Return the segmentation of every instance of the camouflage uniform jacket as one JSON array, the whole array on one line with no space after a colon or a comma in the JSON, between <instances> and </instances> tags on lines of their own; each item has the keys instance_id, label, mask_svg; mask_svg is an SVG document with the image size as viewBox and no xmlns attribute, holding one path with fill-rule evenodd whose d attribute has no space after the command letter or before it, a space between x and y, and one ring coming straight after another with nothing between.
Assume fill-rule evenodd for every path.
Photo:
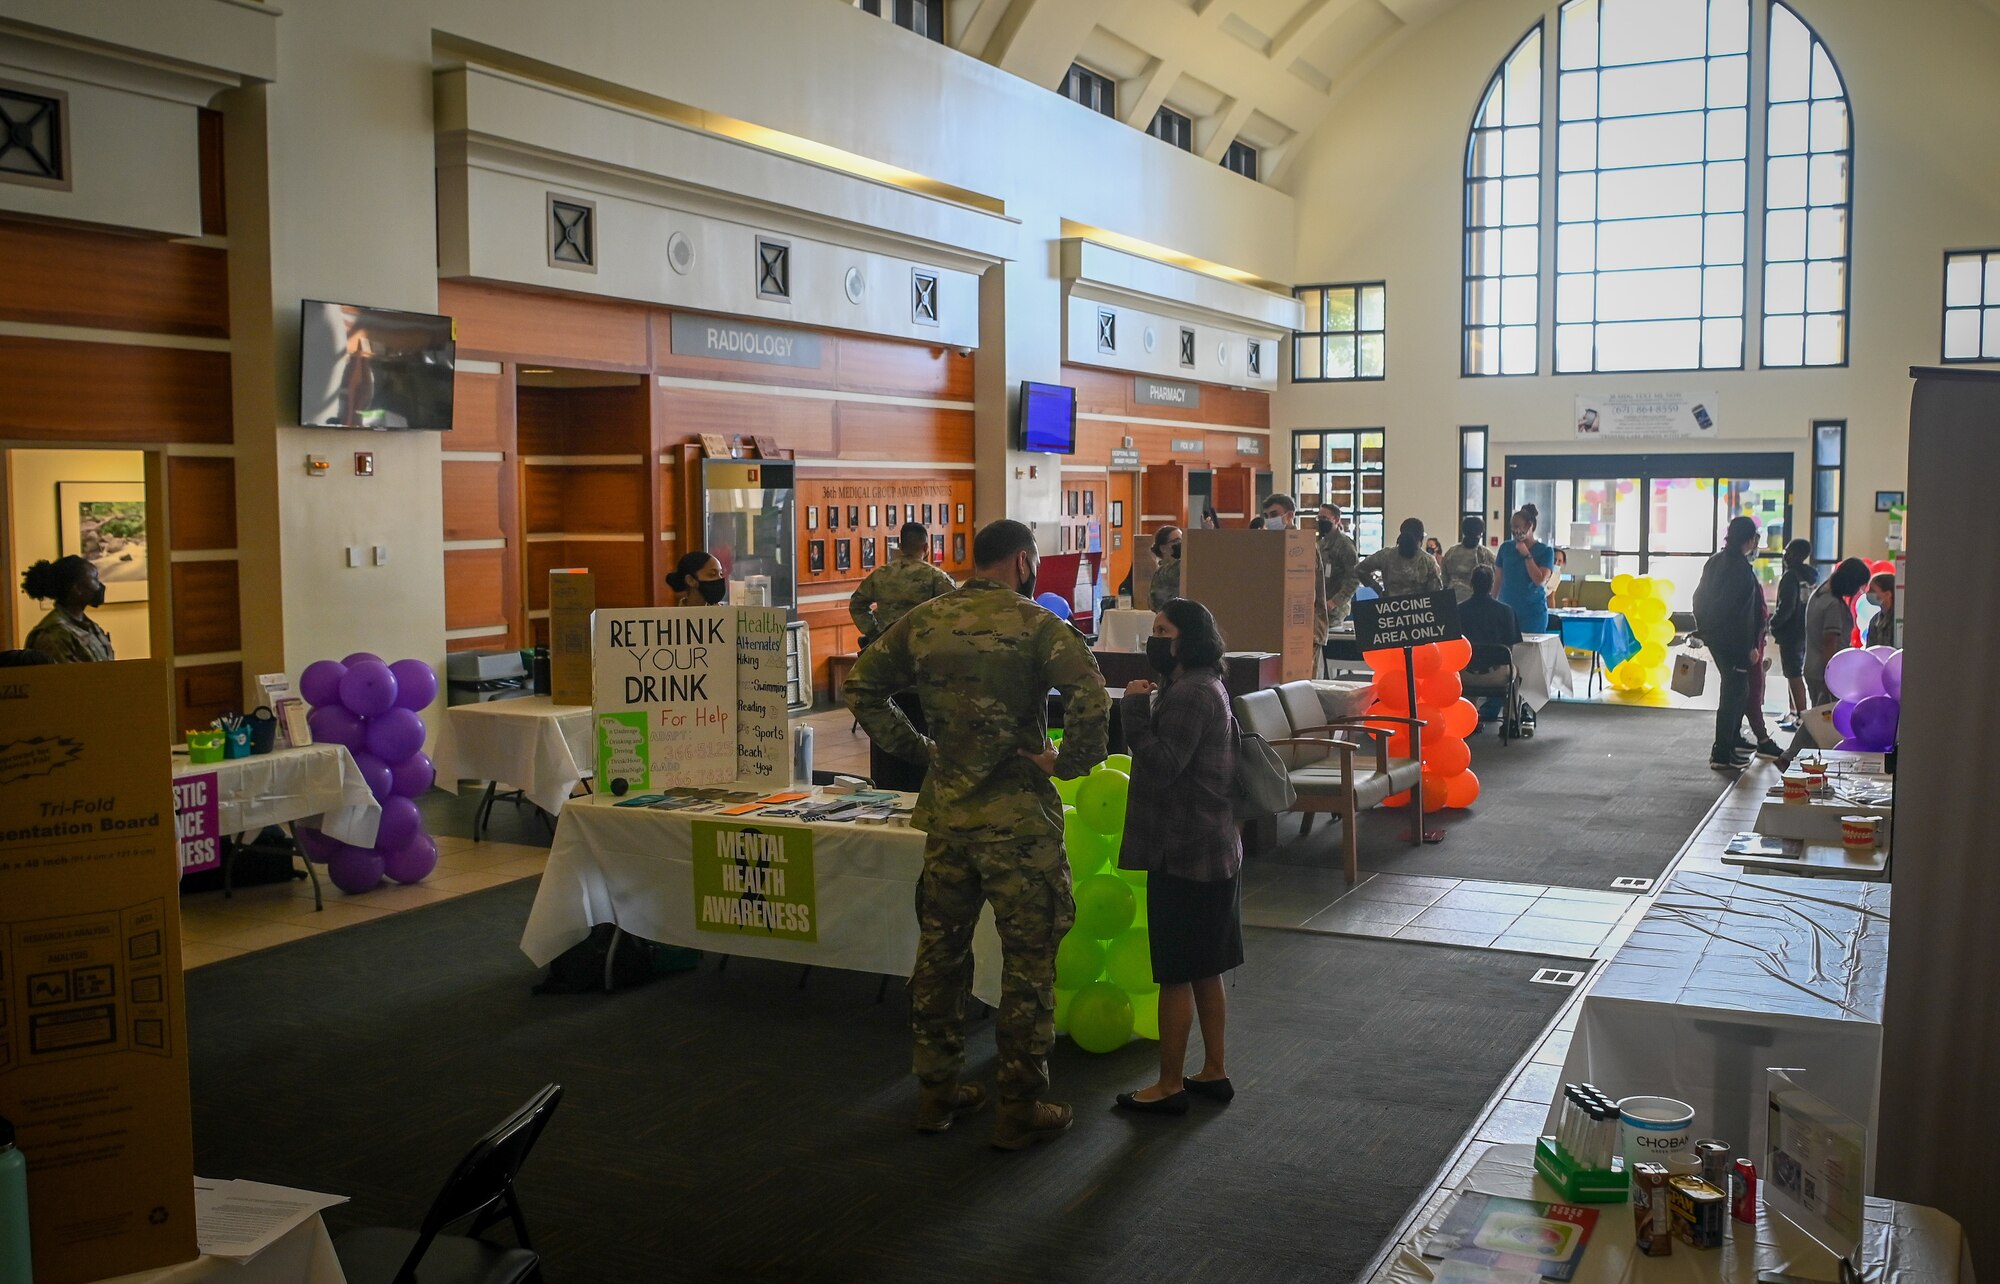
<instances>
[{"instance_id":1,"label":"camouflage uniform jacket","mask_svg":"<svg viewBox=\"0 0 2000 1284\"><path fill-rule=\"evenodd\" d=\"M1423 592L1442 588L1442 577L1437 561L1420 548L1414 557L1404 558L1393 543L1362 560L1359 567L1360 582L1374 586L1373 576L1379 572L1381 579L1380 592L1385 596Z\"/></svg>"},{"instance_id":2,"label":"camouflage uniform jacket","mask_svg":"<svg viewBox=\"0 0 2000 1284\"><path fill-rule=\"evenodd\" d=\"M1149 606L1156 611L1160 610L1168 600L1181 596L1181 580L1182 564L1179 558L1163 558L1154 572L1150 583Z\"/></svg>"},{"instance_id":3,"label":"camouflage uniform jacket","mask_svg":"<svg viewBox=\"0 0 2000 1284\"><path fill-rule=\"evenodd\" d=\"M955 586L951 578L924 558L900 556L869 573L850 597L850 616L865 639L884 632L917 605L953 590Z\"/></svg>"},{"instance_id":4,"label":"camouflage uniform jacket","mask_svg":"<svg viewBox=\"0 0 2000 1284\"><path fill-rule=\"evenodd\" d=\"M1445 586L1453 590L1459 603L1464 603L1471 595L1471 576L1477 568L1483 566L1492 571L1497 563L1493 551L1483 542L1469 547L1461 543L1446 550L1442 560L1442 573Z\"/></svg>"},{"instance_id":5,"label":"camouflage uniform jacket","mask_svg":"<svg viewBox=\"0 0 2000 1284\"><path fill-rule=\"evenodd\" d=\"M974 576L964 587L915 607L862 652L845 684L845 703L875 742L888 752L930 767L913 816L914 827L947 841L984 842L1061 836L1063 806L1049 778L1019 751L1039 752L1046 747L1047 693L1054 687L1065 699L1065 733L1055 773L1065 779L1082 775L1106 757L1110 701L1100 671L1082 636L1068 624L1003 584ZM904 689L916 692L933 736L920 735L889 696Z\"/></svg>"},{"instance_id":6,"label":"camouflage uniform jacket","mask_svg":"<svg viewBox=\"0 0 2000 1284\"><path fill-rule=\"evenodd\" d=\"M1321 641L1323 645L1326 628L1344 621L1349 615L1353 594L1359 583L1358 574L1359 555L1351 539L1343 532L1335 530L1317 540L1325 602L1321 615Z\"/></svg>"},{"instance_id":7,"label":"camouflage uniform jacket","mask_svg":"<svg viewBox=\"0 0 2000 1284\"><path fill-rule=\"evenodd\" d=\"M107 631L86 616L72 618L59 607L49 611L28 635L25 648L42 653L56 663L113 661L115 657L111 638Z\"/></svg>"}]
</instances>

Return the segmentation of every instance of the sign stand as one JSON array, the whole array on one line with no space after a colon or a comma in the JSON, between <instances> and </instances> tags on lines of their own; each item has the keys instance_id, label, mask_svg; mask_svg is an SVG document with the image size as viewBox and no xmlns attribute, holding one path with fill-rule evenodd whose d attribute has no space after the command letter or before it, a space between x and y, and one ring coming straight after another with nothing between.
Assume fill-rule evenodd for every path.
<instances>
[{"instance_id":1,"label":"sign stand","mask_svg":"<svg viewBox=\"0 0 2000 1284\"><path fill-rule=\"evenodd\" d=\"M1433 844L1441 843L1447 832L1442 828L1424 829L1423 792L1421 778L1412 795L1412 828L1404 833L1403 838L1415 846L1419 842ZM1414 722L1418 719L1414 671L1413 646L1405 645L1401 649L1408 699L1408 716Z\"/></svg>"},{"instance_id":2,"label":"sign stand","mask_svg":"<svg viewBox=\"0 0 2000 1284\"><path fill-rule=\"evenodd\" d=\"M1357 647L1364 652L1388 649L1401 650L1408 701L1408 717L1414 725L1418 721L1413 652L1417 646L1462 638L1457 618L1455 593L1447 589L1422 593L1397 595L1353 603ZM1424 828L1422 779L1412 792L1413 822L1403 837L1413 845L1442 842L1447 830ZM1420 748L1419 727L1412 725L1413 747Z\"/></svg>"}]
</instances>

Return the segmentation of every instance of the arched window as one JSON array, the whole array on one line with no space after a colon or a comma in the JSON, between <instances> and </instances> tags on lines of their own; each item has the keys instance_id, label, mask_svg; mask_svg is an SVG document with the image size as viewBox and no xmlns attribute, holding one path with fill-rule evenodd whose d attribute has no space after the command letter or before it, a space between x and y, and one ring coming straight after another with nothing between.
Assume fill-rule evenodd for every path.
<instances>
[{"instance_id":1,"label":"arched window","mask_svg":"<svg viewBox=\"0 0 2000 1284\"><path fill-rule=\"evenodd\" d=\"M1486 87L1469 137L1465 165L1465 289L1461 371L1467 375L1516 375L1537 373L1542 131L1542 27L1539 23L1513 49Z\"/></svg>"},{"instance_id":2,"label":"arched window","mask_svg":"<svg viewBox=\"0 0 2000 1284\"><path fill-rule=\"evenodd\" d=\"M1767 367L1827 366L1846 364L1851 182L1851 123L1842 80L1825 46L1793 10L1779 0L1771 0L1769 22L1764 307L1762 363Z\"/></svg>"}]
</instances>

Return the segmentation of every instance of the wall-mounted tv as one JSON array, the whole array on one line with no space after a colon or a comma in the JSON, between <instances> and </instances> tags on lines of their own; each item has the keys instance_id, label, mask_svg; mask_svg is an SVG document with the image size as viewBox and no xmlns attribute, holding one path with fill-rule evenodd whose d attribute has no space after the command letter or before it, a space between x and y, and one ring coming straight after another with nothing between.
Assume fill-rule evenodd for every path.
<instances>
[{"instance_id":1,"label":"wall-mounted tv","mask_svg":"<svg viewBox=\"0 0 2000 1284\"><path fill-rule=\"evenodd\" d=\"M1024 381L1021 386L1020 403L1021 449L1028 452L1071 455L1075 449L1076 398L1074 389L1066 386Z\"/></svg>"},{"instance_id":2,"label":"wall-mounted tv","mask_svg":"<svg viewBox=\"0 0 2000 1284\"><path fill-rule=\"evenodd\" d=\"M454 325L451 317L308 300L301 301L300 426L384 430L448 430L452 427L455 348Z\"/></svg>"}]
</instances>

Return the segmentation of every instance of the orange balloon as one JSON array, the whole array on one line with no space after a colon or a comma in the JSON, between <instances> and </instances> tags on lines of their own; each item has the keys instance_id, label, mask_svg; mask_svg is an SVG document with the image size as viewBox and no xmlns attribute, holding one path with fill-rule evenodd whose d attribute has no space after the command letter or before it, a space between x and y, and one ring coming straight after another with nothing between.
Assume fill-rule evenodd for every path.
<instances>
[{"instance_id":1,"label":"orange balloon","mask_svg":"<svg viewBox=\"0 0 2000 1284\"><path fill-rule=\"evenodd\" d=\"M1436 644L1445 669L1454 673L1462 669L1469 663L1472 656L1472 644L1461 637Z\"/></svg>"},{"instance_id":2,"label":"orange balloon","mask_svg":"<svg viewBox=\"0 0 2000 1284\"><path fill-rule=\"evenodd\" d=\"M1442 669L1431 676L1420 680L1418 686L1420 700L1426 704L1440 707L1447 706L1460 697L1463 691L1462 682L1455 670Z\"/></svg>"},{"instance_id":3,"label":"orange balloon","mask_svg":"<svg viewBox=\"0 0 2000 1284\"><path fill-rule=\"evenodd\" d=\"M1441 671L1443 663L1436 644L1426 643L1412 649L1412 658L1416 675L1421 679Z\"/></svg>"},{"instance_id":4,"label":"orange balloon","mask_svg":"<svg viewBox=\"0 0 2000 1284\"><path fill-rule=\"evenodd\" d=\"M1399 732L1390 736L1387 746L1387 752L1391 758L1408 758L1410 754L1410 740L1408 734L1404 732Z\"/></svg>"},{"instance_id":5,"label":"orange balloon","mask_svg":"<svg viewBox=\"0 0 2000 1284\"><path fill-rule=\"evenodd\" d=\"M1471 753L1464 740L1439 734L1436 738L1425 736L1422 757L1426 766L1447 776L1455 775L1470 767Z\"/></svg>"},{"instance_id":6,"label":"orange balloon","mask_svg":"<svg viewBox=\"0 0 2000 1284\"><path fill-rule=\"evenodd\" d=\"M1445 734L1462 738L1475 732L1479 726L1478 708L1472 701L1461 698L1445 709L1443 724Z\"/></svg>"},{"instance_id":7,"label":"orange balloon","mask_svg":"<svg viewBox=\"0 0 2000 1284\"><path fill-rule=\"evenodd\" d=\"M1389 808L1401 808L1409 806L1411 802L1411 794L1409 790L1391 795L1385 798L1382 805Z\"/></svg>"},{"instance_id":8,"label":"orange balloon","mask_svg":"<svg viewBox=\"0 0 2000 1284\"><path fill-rule=\"evenodd\" d=\"M1399 649L1387 648L1367 651L1363 655L1364 662L1379 675L1389 670L1393 670L1400 673L1402 669L1402 654Z\"/></svg>"},{"instance_id":9,"label":"orange balloon","mask_svg":"<svg viewBox=\"0 0 2000 1284\"><path fill-rule=\"evenodd\" d=\"M1444 707L1432 705L1420 695L1415 717L1426 724L1426 732L1441 728L1444 711Z\"/></svg>"},{"instance_id":10,"label":"orange balloon","mask_svg":"<svg viewBox=\"0 0 2000 1284\"><path fill-rule=\"evenodd\" d=\"M1374 690L1379 698L1388 699L1391 693L1407 692L1408 686L1403 670L1399 667L1376 672L1374 678Z\"/></svg>"},{"instance_id":11,"label":"orange balloon","mask_svg":"<svg viewBox=\"0 0 2000 1284\"><path fill-rule=\"evenodd\" d=\"M1423 778L1424 799L1423 811L1427 814L1443 810L1447 806L1451 779L1441 774L1425 771Z\"/></svg>"},{"instance_id":12,"label":"orange balloon","mask_svg":"<svg viewBox=\"0 0 2000 1284\"><path fill-rule=\"evenodd\" d=\"M1463 808L1470 807L1480 795L1480 783L1475 773L1469 769L1449 779L1447 791L1447 806L1454 808Z\"/></svg>"}]
</instances>

